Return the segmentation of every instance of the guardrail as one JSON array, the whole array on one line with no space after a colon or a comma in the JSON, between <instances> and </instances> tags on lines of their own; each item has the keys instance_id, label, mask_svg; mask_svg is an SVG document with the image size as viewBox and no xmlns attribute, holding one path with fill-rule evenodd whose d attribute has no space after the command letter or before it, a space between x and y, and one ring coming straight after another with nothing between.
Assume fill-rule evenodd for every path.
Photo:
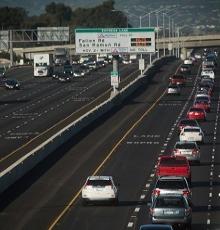
<instances>
[{"instance_id":1,"label":"guardrail","mask_svg":"<svg viewBox=\"0 0 220 230\"><path fill-rule=\"evenodd\" d=\"M84 128L100 117L104 114L109 111L117 104L122 103L124 99L130 95L141 85L147 83L153 74L157 71L160 66L174 58L175 57L164 57L153 62L152 65L147 68L142 76L138 76L127 85L120 89L119 93L112 97L110 97L110 91L105 96L104 94L102 99L100 98L99 105L92 108L87 112L83 114L83 110L81 116L77 119L71 116L66 119L62 129L58 129L58 127L52 127L52 131L51 129L50 132L44 134L44 139L40 138L33 141L32 145L32 149L27 144L27 148L22 150L22 154L24 151L28 153L20 158L20 159L13 163L6 169L0 173L0 193L4 192L8 188L14 183L18 180L60 146L63 144Z\"/></svg>"}]
</instances>

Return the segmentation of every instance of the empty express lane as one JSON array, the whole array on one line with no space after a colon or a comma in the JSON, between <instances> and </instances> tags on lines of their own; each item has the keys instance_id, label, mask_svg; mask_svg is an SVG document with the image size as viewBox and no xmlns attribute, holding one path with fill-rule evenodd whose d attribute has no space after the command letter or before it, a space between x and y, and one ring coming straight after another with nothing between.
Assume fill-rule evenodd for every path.
<instances>
[{"instance_id":1,"label":"empty express lane","mask_svg":"<svg viewBox=\"0 0 220 230\"><path fill-rule=\"evenodd\" d=\"M77 111L94 100L106 91L110 89L110 73L112 66L108 65L107 67L94 72L87 76L82 78L74 78L72 82L66 84L55 81L50 78L43 78L35 79L31 74L30 79L26 79L26 75L23 75L24 72L19 69L19 78L23 79L22 89L18 91L7 91L3 89L1 90L0 98L1 102L0 107L1 114L0 121L1 130L0 139L0 143L4 151L1 152L1 165L5 159L6 161L9 153L22 145L31 139L39 135L44 131L69 115ZM138 75L137 67L136 63L131 65L121 65L120 68L122 80L128 78L134 73ZM12 76L17 74L15 70L13 72ZM28 69L28 75L31 72Z\"/></svg>"},{"instance_id":2,"label":"empty express lane","mask_svg":"<svg viewBox=\"0 0 220 230\"><path fill-rule=\"evenodd\" d=\"M24 178L23 181L16 185L8 191L6 197L2 197L1 202L1 209L4 214L0 216L0 222L3 227L13 228L16 223L16 229L27 229L31 227L34 229L44 229L55 223L55 227L60 227L60 229L101 229L104 227L108 229L122 229L126 227L129 219L132 208L136 206L139 202L139 196L147 174L148 176L154 166L158 151L167 134L167 132L187 99L188 93L184 94L177 99L172 97L167 100L158 101L167 87L168 81L168 76L174 72L178 64L177 62L162 67L150 83L142 88L122 105L98 121L97 124L89 127L80 134L67 143ZM98 174L113 175L120 184L119 206L82 207L77 195L87 176L93 174L95 170ZM76 200L65 215L59 220L57 226L54 220L67 205L74 195ZM127 132L133 125L145 113L142 123L135 130L131 129L132 133ZM177 109L172 114L171 110L174 102ZM161 114L165 113L169 115L161 119ZM19 196L15 193L19 185ZM190 87L185 89L189 93L191 89ZM155 118L161 121L155 124ZM118 141L127 133L121 142ZM148 124L142 125L144 120ZM14 211L19 209L19 213ZM117 143L120 143L117 149ZM102 163L106 158L106 162Z\"/></svg>"}]
</instances>

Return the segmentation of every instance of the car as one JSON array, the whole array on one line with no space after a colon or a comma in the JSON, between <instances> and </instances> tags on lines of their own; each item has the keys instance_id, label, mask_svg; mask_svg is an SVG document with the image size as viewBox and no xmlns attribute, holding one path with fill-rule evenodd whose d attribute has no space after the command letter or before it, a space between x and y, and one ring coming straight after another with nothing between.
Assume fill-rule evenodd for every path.
<instances>
[{"instance_id":1,"label":"car","mask_svg":"<svg viewBox=\"0 0 220 230\"><path fill-rule=\"evenodd\" d=\"M167 93L168 95L172 95L175 94L180 95L180 89L179 85L174 84L170 84L167 89Z\"/></svg>"},{"instance_id":2,"label":"car","mask_svg":"<svg viewBox=\"0 0 220 230\"><path fill-rule=\"evenodd\" d=\"M6 72L6 68L3 66L1 66L0 69L0 78L5 78Z\"/></svg>"},{"instance_id":3,"label":"car","mask_svg":"<svg viewBox=\"0 0 220 230\"><path fill-rule=\"evenodd\" d=\"M215 80L209 77L211 76L208 75L205 75L201 76L201 83L203 79L204 80L207 80L213 83L215 82Z\"/></svg>"},{"instance_id":4,"label":"car","mask_svg":"<svg viewBox=\"0 0 220 230\"><path fill-rule=\"evenodd\" d=\"M205 110L205 112L210 112L211 110L211 106L209 100L210 99L197 99L194 101L193 108L200 108ZM206 120L206 119L207 118L203 119Z\"/></svg>"},{"instance_id":5,"label":"car","mask_svg":"<svg viewBox=\"0 0 220 230\"><path fill-rule=\"evenodd\" d=\"M157 196L165 194L177 194L184 195L187 199L191 199L191 195L192 195L186 178L185 177L175 176L163 176L158 178L155 184L155 186L152 192L151 198L152 202Z\"/></svg>"},{"instance_id":6,"label":"car","mask_svg":"<svg viewBox=\"0 0 220 230\"><path fill-rule=\"evenodd\" d=\"M202 70L201 72L201 76L206 75L208 75L210 78L215 79L215 74L213 70Z\"/></svg>"},{"instance_id":7,"label":"car","mask_svg":"<svg viewBox=\"0 0 220 230\"><path fill-rule=\"evenodd\" d=\"M162 156L158 158L158 162L156 168L156 174L157 178L163 176L179 176L186 177L189 183L191 183L191 171L190 167L189 162L186 157L182 156L166 155L167 156Z\"/></svg>"},{"instance_id":8,"label":"car","mask_svg":"<svg viewBox=\"0 0 220 230\"><path fill-rule=\"evenodd\" d=\"M173 229L172 225L164 224L148 224L144 225L141 225L139 229L140 230L173 230Z\"/></svg>"},{"instance_id":9,"label":"car","mask_svg":"<svg viewBox=\"0 0 220 230\"><path fill-rule=\"evenodd\" d=\"M73 66L71 65L64 65L63 70L64 75L65 74L72 75L73 73Z\"/></svg>"},{"instance_id":10,"label":"car","mask_svg":"<svg viewBox=\"0 0 220 230\"><path fill-rule=\"evenodd\" d=\"M20 83L15 79L7 79L5 82L5 88L8 89L20 89Z\"/></svg>"},{"instance_id":11,"label":"car","mask_svg":"<svg viewBox=\"0 0 220 230\"><path fill-rule=\"evenodd\" d=\"M80 69L75 69L73 72L73 76L76 77L80 77L85 76L85 72L79 68Z\"/></svg>"},{"instance_id":12,"label":"car","mask_svg":"<svg viewBox=\"0 0 220 230\"><path fill-rule=\"evenodd\" d=\"M190 127L186 126L188 127L184 127L179 136L179 140L182 141L191 141L189 142L193 141L201 143L204 143L204 134L201 128L199 127Z\"/></svg>"},{"instance_id":13,"label":"car","mask_svg":"<svg viewBox=\"0 0 220 230\"><path fill-rule=\"evenodd\" d=\"M204 84L200 82L197 88L197 90L202 91L206 91L207 94L211 96L213 93L213 87L209 86L211 85Z\"/></svg>"},{"instance_id":14,"label":"car","mask_svg":"<svg viewBox=\"0 0 220 230\"><path fill-rule=\"evenodd\" d=\"M185 196L177 194L165 194L163 195L159 195L152 203L149 213L150 219L153 224L160 224L162 223L176 225L180 225L184 226L184 229L191 229L192 215L191 203L189 199L188 201Z\"/></svg>"},{"instance_id":15,"label":"car","mask_svg":"<svg viewBox=\"0 0 220 230\"><path fill-rule=\"evenodd\" d=\"M58 78L59 81L62 82L70 82L71 80L71 76L68 74L67 74L63 73L65 74L60 74Z\"/></svg>"},{"instance_id":16,"label":"car","mask_svg":"<svg viewBox=\"0 0 220 230\"><path fill-rule=\"evenodd\" d=\"M190 120L206 121L206 113L204 109L205 108L198 107L199 104L195 104L198 106L196 107L194 107L195 105L189 109L189 111L187 113L186 118Z\"/></svg>"},{"instance_id":17,"label":"car","mask_svg":"<svg viewBox=\"0 0 220 230\"><path fill-rule=\"evenodd\" d=\"M193 65L193 60L191 59L185 59L184 62L184 64L191 65Z\"/></svg>"},{"instance_id":18,"label":"car","mask_svg":"<svg viewBox=\"0 0 220 230\"><path fill-rule=\"evenodd\" d=\"M58 79L61 74L59 71L54 71L52 75L52 79Z\"/></svg>"},{"instance_id":19,"label":"car","mask_svg":"<svg viewBox=\"0 0 220 230\"><path fill-rule=\"evenodd\" d=\"M204 78L200 81L200 85L203 84L203 85L207 85L211 88L212 88L213 91L214 89L214 87L215 85L213 81L209 79L204 79Z\"/></svg>"},{"instance_id":20,"label":"car","mask_svg":"<svg viewBox=\"0 0 220 230\"><path fill-rule=\"evenodd\" d=\"M179 134L183 128L187 126L196 127L200 127L197 121L196 120L186 119L182 119L178 124L178 129L179 133L178 131Z\"/></svg>"},{"instance_id":21,"label":"car","mask_svg":"<svg viewBox=\"0 0 220 230\"><path fill-rule=\"evenodd\" d=\"M116 204L117 204L118 200L118 189L114 181L112 176L89 176L86 181L82 189L82 196L83 204L86 204L92 202L112 202Z\"/></svg>"},{"instance_id":22,"label":"car","mask_svg":"<svg viewBox=\"0 0 220 230\"><path fill-rule=\"evenodd\" d=\"M169 79L171 84L175 84L180 85L182 86L186 84L186 77L184 75L178 74L174 74L176 75L172 75Z\"/></svg>"},{"instance_id":23,"label":"car","mask_svg":"<svg viewBox=\"0 0 220 230\"><path fill-rule=\"evenodd\" d=\"M194 57L198 60L200 60L202 57L203 56L199 53L195 53Z\"/></svg>"},{"instance_id":24,"label":"car","mask_svg":"<svg viewBox=\"0 0 220 230\"><path fill-rule=\"evenodd\" d=\"M172 154L176 156L179 155L184 156L191 162L195 162L199 163L200 161L200 149L196 142L192 141L194 142L186 141L188 142L183 141L177 141L175 145Z\"/></svg>"},{"instance_id":25,"label":"car","mask_svg":"<svg viewBox=\"0 0 220 230\"><path fill-rule=\"evenodd\" d=\"M185 73L190 74L191 72L191 70L190 65L186 64L182 64L180 68L180 72L183 73Z\"/></svg>"}]
</instances>

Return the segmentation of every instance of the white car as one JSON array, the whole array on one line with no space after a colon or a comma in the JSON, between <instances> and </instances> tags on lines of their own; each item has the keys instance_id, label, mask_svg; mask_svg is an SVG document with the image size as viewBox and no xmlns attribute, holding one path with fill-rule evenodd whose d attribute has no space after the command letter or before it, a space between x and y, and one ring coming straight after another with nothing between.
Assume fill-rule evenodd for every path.
<instances>
[{"instance_id":1,"label":"white car","mask_svg":"<svg viewBox=\"0 0 220 230\"><path fill-rule=\"evenodd\" d=\"M180 156L184 156L190 161L200 162L200 150L196 142L187 141L187 142L178 141L175 145L173 151L173 155L177 156L182 155Z\"/></svg>"},{"instance_id":2,"label":"white car","mask_svg":"<svg viewBox=\"0 0 220 230\"><path fill-rule=\"evenodd\" d=\"M115 184L112 177L110 176L91 176L87 178L86 182L83 187L82 192L82 196L83 204L86 204L90 202L112 202L117 203L118 201L118 189Z\"/></svg>"},{"instance_id":3,"label":"white car","mask_svg":"<svg viewBox=\"0 0 220 230\"><path fill-rule=\"evenodd\" d=\"M151 198L152 202L153 202L156 197L160 195L173 194L177 194L182 195L189 199L191 198L192 194L189 187L187 180L185 177L177 176L162 176L158 178L155 184L155 186L152 192Z\"/></svg>"},{"instance_id":4,"label":"white car","mask_svg":"<svg viewBox=\"0 0 220 230\"><path fill-rule=\"evenodd\" d=\"M190 141L199 142L203 143L204 141L204 134L201 128L199 127L193 127L187 126L185 127L184 127L180 133L179 138L180 141Z\"/></svg>"},{"instance_id":5,"label":"white car","mask_svg":"<svg viewBox=\"0 0 220 230\"><path fill-rule=\"evenodd\" d=\"M193 56L197 59L201 59L202 57L202 55L198 53L197 53Z\"/></svg>"},{"instance_id":6,"label":"white car","mask_svg":"<svg viewBox=\"0 0 220 230\"><path fill-rule=\"evenodd\" d=\"M180 95L180 86L175 84L171 84L173 85L169 85L167 90L167 94L169 95L173 94L177 94Z\"/></svg>"},{"instance_id":7,"label":"white car","mask_svg":"<svg viewBox=\"0 0 220 230\"><path fill-rule=\"evenodd\" d=\"M185 59L184 62L184 64L193 65L193 60L191 59Z\"/></svg>"},{"instance_id":8,"label":"white car","mask_svg":"<svg viewBox=\"0 0 220 230\"><path fill-rule=\"evenodd\" d=\"M202 70L201 75L202 76L207 75L205 76L209 76L211 79L215 79L215 74L213 70Z\"/></svg>"}]
</instances>

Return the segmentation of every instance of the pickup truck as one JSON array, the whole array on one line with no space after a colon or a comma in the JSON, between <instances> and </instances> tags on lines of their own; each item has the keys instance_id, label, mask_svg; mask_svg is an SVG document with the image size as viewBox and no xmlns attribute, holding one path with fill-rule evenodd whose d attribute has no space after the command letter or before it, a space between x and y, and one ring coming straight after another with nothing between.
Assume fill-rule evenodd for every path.
<instances>
[{"instance_id":1,"label":"pickup truck","mask_svg":"<svg viewBox=\"0 0 220 230\"><path fill-rule=\"evenodd\" d=\"M156 170L156 175L157 177L164 176L182 176L186 178L188 181L190 185L191 181L191 172L189 163L186 157L185 156L181 156L167 155L168 156L163 156L159 157Z\"/></svg>"}]
</instances>

